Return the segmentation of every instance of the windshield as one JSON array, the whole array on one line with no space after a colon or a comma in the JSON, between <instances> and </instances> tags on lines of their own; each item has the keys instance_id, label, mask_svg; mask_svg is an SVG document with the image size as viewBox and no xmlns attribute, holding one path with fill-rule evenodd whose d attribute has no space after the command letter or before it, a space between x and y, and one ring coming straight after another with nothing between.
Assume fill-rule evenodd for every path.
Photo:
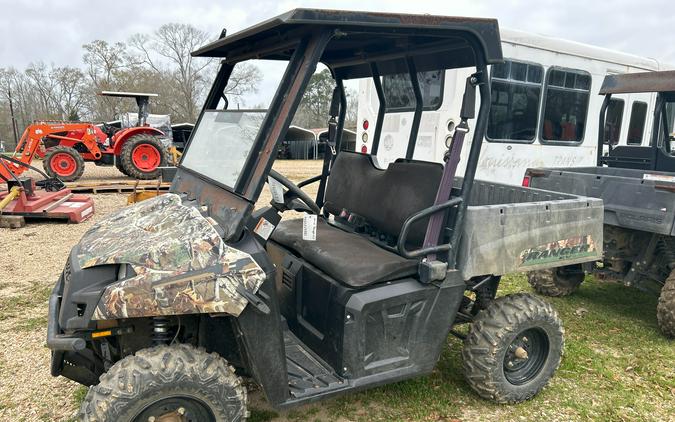
<instances>
[{"instance_id":1,"label":"windshield","mask_svg":"<svg viewBox=\"0 0 675 422\"><path fill-rule=\"evenodd\" d=\"M184 167L199 173L213 180L231 188L235 187L241 172L251 151L254 141L266 114L267 110L206 110L203 115L192 137L191 143L181 164Z\"/></svg>"}]
</instances>

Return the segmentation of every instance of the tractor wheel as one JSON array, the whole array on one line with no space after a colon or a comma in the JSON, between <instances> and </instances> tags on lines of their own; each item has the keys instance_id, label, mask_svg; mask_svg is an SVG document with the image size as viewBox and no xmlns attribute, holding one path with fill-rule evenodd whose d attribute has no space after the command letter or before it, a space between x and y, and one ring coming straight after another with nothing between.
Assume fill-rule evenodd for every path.
<instances>
[{"instance_id":1,"label":"tractor wheel","mask_svg":"<svg viewBox=\"0 0 675 422\"><path fill-rule=\"evenodd\" d=\"M468 383L481 397L500 403L516 403L530 399L545 387L560 364L564 345L564 332L560 319L552 306L539 298L528 294L521 293L498 298L485 309L479 313L472 323L462 351L464 371Z\"/></svg>"},{"instance_id":2,"label":"tractor wheel","mask_svg":"<svg viewBox=\"0 0 675 422\"><path fill-rule=\"evenodd\" d=\"M585 275L580 265L571 265L571 266L535 271L528 273L528 281L535 291L543 295L557 297L566 296L572 294L579 286L583 282Z\"/></svg>"},{"instance_id":3,"label":"tractor wheel","mask_svg":"<svg viewBox=\"0 0 675 422\"><path fill-rule=\"evenodd\" d=\"M126 140L121 150L119 159L126 175L138 179L157 179L160 173L159 166L167 166L168 160L167 154L164 147L157 137L147 134L139 134L133 136Z\"/></svg>"},{"instance_id":4,"label":"tractor wheel","mask_svg":"<svg viewBox=\"0 0 675 422\"><path fill-rule=\"evenodd\" d=\"M121 161L118 156L115 162L115 166L120 172L126 176L130 176L126 171L123 166Z\"/></svg>"},{"instance_id":5,"label":"tractor wheel","mask_svg":"<svg viewBox=\"0 0 675 422\"><path fill-rule=\"evenodd\" d=\"M65 182L71 182L80 178L84 172L85 164L84 160L78 151L73 148L64 146L57 146L50 149L45 156L43 163L44 170L50 177L59 179Z\"/></svg>"},{"instance_id":6,"label":"tractor wheel","mask_svg":"<svg viewBox=\"0 0 675 422\"><path fill-rule=\"evenodd\" d=\"M673 269L666 281L661 291L657 307L657 316L658 324L662 332L668 337L675 338L675 269Z\"/></svg>"},{"instance_id":7,"label":"tractor wheel","mask_svg":"<svg viewBox=\"0 0 675 422\"><path fill-rule=\"evenodd\" d=\"M120 421L139 422L172 420L209 422L232 421L244 421L247 416L246 404L247 396L246 389L232 367L218 355L186 345L180 345L160 346L145 349L123 359L112 366L108 372L101 376L99 384L90 388L80 408L80 420L85 422L102 421Z\"/></svg>"}]
</instances>

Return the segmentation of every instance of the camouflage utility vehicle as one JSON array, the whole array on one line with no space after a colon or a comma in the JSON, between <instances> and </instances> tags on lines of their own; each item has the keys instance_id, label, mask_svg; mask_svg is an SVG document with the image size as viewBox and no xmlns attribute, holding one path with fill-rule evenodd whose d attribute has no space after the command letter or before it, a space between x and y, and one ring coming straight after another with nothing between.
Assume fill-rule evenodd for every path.
<instances>
[{"instance_id":1,"label":"camouflage utility vehicle","mask_svg":"<svg viewBox=\"0 0 675 422\"><path fill-rule=\"evenodd\" d=\"M48 345L53 351L52 372L91 387L80 409L84 421L239 421L247 417L244 376L258 383L272 406L283 408L431 373L451 333L464 339L463 355L467 381L480 396L500 402L520 402L538 393L558 368L563 347L563 328L552 306L526 293L494 298L502 273L579 263L600 258L602 241L602 201L474 180L490 102L487 65L502 61L498 26L495 20L422 15L407 15L298 9L216 41L192 53L196 56L222 58L220 68L176 173L170 193L121 210L93 226L72 251L49 301ZM297 184L270 168L318 62L331 70L335 84L322 174ZM464 103L457 130L450 134L446 165L413 159L418 131L426 116L424 80L449 68L474 67L476 72L465 81ZM234 68L253 58L287 63L268 110L231 110L223 93ZM346 112L345 79L366 78L378 88L379 115L368 132L375 142L370 153L340 151ZM406 156L384 169L377 168L377 150L385 119L392 118L382 86L383 77L396 75L397 98L411 101L414 110L397 115L411 124ZM470 119L476 120L465 175L454 177ZM269 207L253 210L266 182L271 186L273 199ZM318 183L318 195L312 199L301 188L310 183ZM302 212L305 218L281 220L281 214L290 210ZM452 328L462 323L471 324L467 334ZM480 97L480 110L475 117L476 91Z\"/></svg>"},{"instance_id":2,"label":"camouflage utility vehicle","mask_svg":"<svg viewBox=\"0 0 675 422\"><path fill-rule=\"evenodd\" d=\"M617 281L658 295L657 320L661 331L668 337L675 338L675 71L662 71L606 76L600 91L606 97L601 110L599 129L597 167L541 169L527 169L524 183L533 187L601 198L604 202L604 256L602 261L533 272L529 274L529 281L538 292L551 296L563 296L573 293L584 280L585 271L603 279ZM624 99L646 93L657 93L657 99L652 119L651 137L643 136L643 132L650 133L649 127L637 127L637 139L645 139L645 145L627 140L633 126L620 138L618 146L608 142L608 132L622 133L620 127L615 127L608 116L610 106L623 105Z\"/></svg>"}]
</instances>

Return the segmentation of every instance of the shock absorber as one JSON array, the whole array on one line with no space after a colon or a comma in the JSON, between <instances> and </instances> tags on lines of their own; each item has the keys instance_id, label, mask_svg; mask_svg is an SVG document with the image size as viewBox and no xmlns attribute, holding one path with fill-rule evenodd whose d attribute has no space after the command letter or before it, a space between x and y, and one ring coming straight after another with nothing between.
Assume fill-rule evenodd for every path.
<instances>
[{"instance_id":1,"label":"shock absorber","mask_svg":"<svg viewBox=\"0 0 675 422\"><path fill-rule=\"evenodd\" d=\"M152 335L153 344L156 345L168 344L171 338L169 331L169 320L164 317L154 317L153 320L153 337Z\"/></svg>"}]
</instances>

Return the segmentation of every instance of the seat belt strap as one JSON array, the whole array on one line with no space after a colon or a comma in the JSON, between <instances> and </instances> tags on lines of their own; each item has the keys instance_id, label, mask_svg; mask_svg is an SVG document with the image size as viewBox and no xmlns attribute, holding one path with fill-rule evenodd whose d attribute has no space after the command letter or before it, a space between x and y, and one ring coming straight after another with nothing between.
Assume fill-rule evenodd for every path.
<instances>
[{"instance_id":1,"label":"seat belt strap","mask_svg":"<svg viewBox=\"0 0 675 422\"><path fill-rule=\"evenodd\" d=\"M329 113L330 116L328 122L328 137L324 151L323 163L320 183L317 194L317 200L316 202L319 207L322 207L324 202L324 197L327 180L332 162L337 152L335 148L336 144L337 126L337 120L340 110L340 91L337 86L333 91Z\"/></svg>"},{"instance_id":2,"label":"seat belt strap","mask_svg":"<svg viewBox=\"0 0 675 422\"><path fill-rule=\"evenodd\" d=\"M460 118L460 123L456 128L451 143L445 157L445 164L441 180L434 204L437 205L448 201L451 197L454 180L460 160L464 142L465 136L469 131L468 120L474 118L475 114L475 88L477 84L477 79L475 75L471 75L467 79L461 107ZM445 220L446 212L438 212L430 216L426 232L423 246L424 248L437 246L439 242ZM427 260L431 261L436 259L436 254L432 253L427 256Z\"/></svg>"}]
</instances>

